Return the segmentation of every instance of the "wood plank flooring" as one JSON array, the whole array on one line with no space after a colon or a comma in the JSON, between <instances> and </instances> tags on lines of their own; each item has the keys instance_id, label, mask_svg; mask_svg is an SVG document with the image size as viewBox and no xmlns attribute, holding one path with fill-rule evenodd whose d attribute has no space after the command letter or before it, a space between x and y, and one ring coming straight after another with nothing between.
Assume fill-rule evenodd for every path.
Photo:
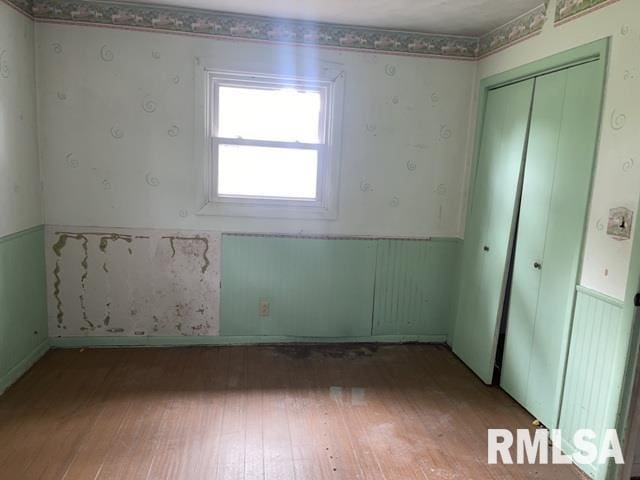
<instances>
[{"instance_id":1,"label":"wood plank flooring","mask_svg":"<svg viewBox=\"0 0 640 480\"><path fill-rule=\"evenodd\" d=\"M495 480L526 479L564 480L584 478L574 466L489 466L486 462L487 428L530 428L532 418L499 388L485 386L444 347L427 345L337 345L333 346L251 346L179 348L55 350L48 353L20 380L0 398L0 478L5 479L350 479L462 479Z\"/></svg>"}]
</instances>

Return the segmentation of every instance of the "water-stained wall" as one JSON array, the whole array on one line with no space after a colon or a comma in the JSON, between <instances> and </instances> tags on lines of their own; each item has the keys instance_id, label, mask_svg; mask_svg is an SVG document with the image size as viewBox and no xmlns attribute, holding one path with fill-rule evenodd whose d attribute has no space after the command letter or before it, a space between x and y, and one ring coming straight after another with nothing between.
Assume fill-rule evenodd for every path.
<instances>
[{"instance_id":1,"label":"water-stained wall","mask_svg":"<svg viewBox=\"0 0 640 480\"><path fill-rule=\"evenodd\" d=\"M217 335L219 328L218 314L219 294L219 265L220 235L208 232L203 232L127 229L95 229L48 226L46 232L49 328L50 337L83 336L186 336Z\"/></svg>"}]
</instances>

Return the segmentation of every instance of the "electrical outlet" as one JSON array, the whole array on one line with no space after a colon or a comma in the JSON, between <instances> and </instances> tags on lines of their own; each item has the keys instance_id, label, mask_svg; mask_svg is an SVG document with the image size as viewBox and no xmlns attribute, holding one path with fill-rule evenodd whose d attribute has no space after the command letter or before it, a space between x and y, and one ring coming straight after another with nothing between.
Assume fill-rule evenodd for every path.
<instances>
[{"instance_id":1,"label":"electrical outlet","mask_svg":"<svg viewBox=\"0 0 640 480\"><path fill-rule=\"evenodd\" d=\"M261 299L259 303L259 315L262 316L269 316L270 314L270 304L269 300L263 299Z\"/></svg>"}]
</instances>

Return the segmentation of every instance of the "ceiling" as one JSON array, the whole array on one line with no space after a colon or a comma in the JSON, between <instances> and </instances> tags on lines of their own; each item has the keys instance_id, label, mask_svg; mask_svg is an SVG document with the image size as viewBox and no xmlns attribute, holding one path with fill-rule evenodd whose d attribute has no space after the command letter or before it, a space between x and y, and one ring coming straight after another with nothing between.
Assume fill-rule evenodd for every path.
<instances>
[{"instance_id":1,"label":"ceiling","mask_svg":"<svg viewBox=\"0 0 640 480\"><path fill-rule=\"evenodd\" d=\"M237 13L258 15L343 24L417 31L421 32L479 36L509 21L541 4L543 0L268 0L137 0L136 3L149 3Z\"/></svg>"}]
</instances>

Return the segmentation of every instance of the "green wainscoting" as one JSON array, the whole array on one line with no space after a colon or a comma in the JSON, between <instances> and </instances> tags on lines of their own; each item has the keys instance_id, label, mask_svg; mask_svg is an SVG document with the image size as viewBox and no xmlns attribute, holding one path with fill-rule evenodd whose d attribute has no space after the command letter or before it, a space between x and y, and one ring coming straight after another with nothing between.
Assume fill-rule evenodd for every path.
<instances>
[{"instance_id":1,"label":"green wainscoting","mask_svg":"<svg viewBox=\"0 0 640 480\"><path fill-rule=\"evenodd\" d=\"M0 238L0 393L4 390L22 375L49 347L47 325L44 246L44 227L37 227L28 230Z\"/></svg>"},{"instance_id":2,"label":"green wainscoting","mask_svg":"<svg viewBox=\"0 0 640 480\"><path fill-rule=\"evenodd\" d=\"M597 443L601 443L604 430L616 427L616 417L625 368L629 330L622 323L622 302L582 287L577 287L577 295L570 342L562 403L559 424L563 438L563 450L567 453L572 453L576 450L570 441L577 430L589 428L597 433ZM590 477L597 479L605 479L606 465L580 465Z\"/></svg>"},{"instance_id":3,"label":"green wainscoting","mask_svg":"<svg viewBox=\"0 0 640 480\"><path fill-rule=\"evenodd\" d=\"M326 239L223 235L221 277L220 334L224 336L253 335L278 335L316 337L364 336L371 334L371 325L376 254L376 242L372 240ZM259 304L262 299L270 303L269 316L259 316Z\"/></svg>"},{"instance_id":4,"label":"green wainscoting","mask_svg":"<svg viewBox=\"0 0 640 480\"><path fill-rule=\"evenodd\" d=\"M454 239L419 240L300 238L239 235L224 235L222 244L220 334L224 337L246 336L252 342L261 337L286 338L296 341L305 338L393 341L400 340L445 341L454 314L457 261L461 241ZM262 299L270 302L269 316L259 316L259 304Z\"/></svg>"},{"instance_id":5,"label":"green wainscoting","mask_svg":"<svg viewBox=\"0 0 640 480\"><path fill-rule=\"evenodd\" d=\"M395 335L399 334L430 335L446 337L455 314L457 277L462 241L435 239L431 241L394 240L378 240L377 245L377 259L374 300L373 335Z\"/></svg>"}]
</instances>

